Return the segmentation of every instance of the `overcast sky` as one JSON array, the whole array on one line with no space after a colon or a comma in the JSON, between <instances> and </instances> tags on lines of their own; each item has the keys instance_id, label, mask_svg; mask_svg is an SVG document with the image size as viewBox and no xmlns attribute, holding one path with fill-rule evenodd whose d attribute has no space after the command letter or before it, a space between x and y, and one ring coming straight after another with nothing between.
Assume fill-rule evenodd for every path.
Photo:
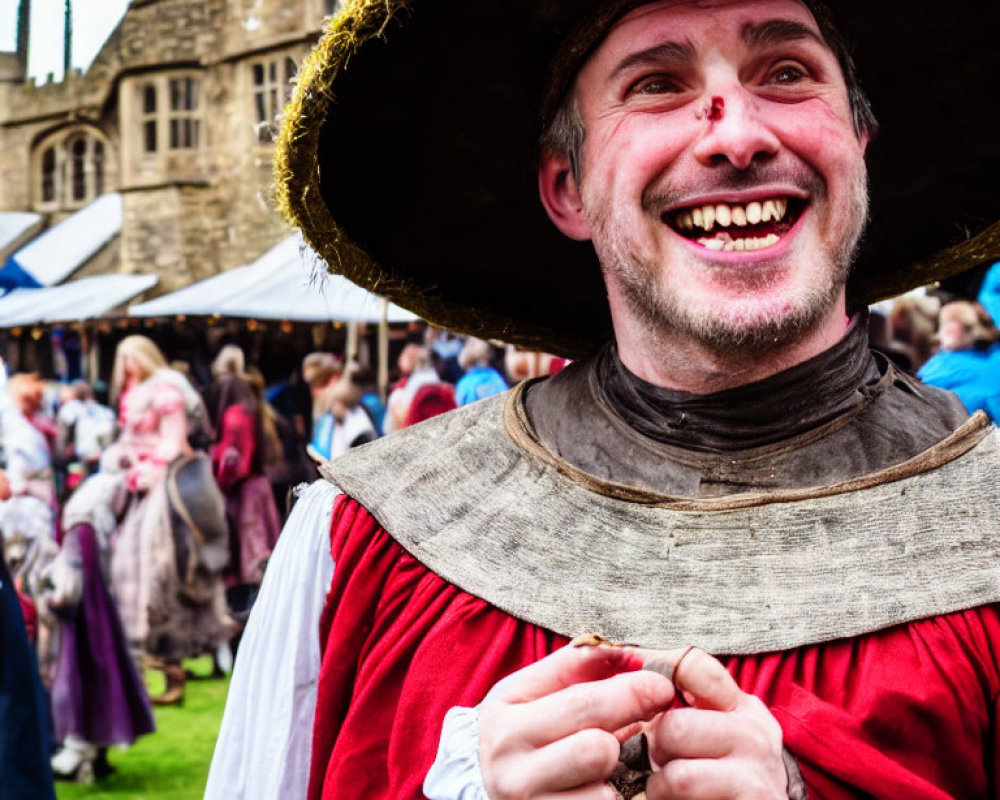
<instances>
[{"instance_id":1,"label":"overcast sky","mask_svg":"<svg viewBox=\"0 0 1000 800\"><path fill-rule=\"evenodd\" d=\"M29 73L41 82L50 71L57 81L61 78L63 61L63 25L65 0L32 0L31 35L29 58ZM129 0L73 0L73 65L84 69L88 66L126 9ZM0 0L0 51L14 51L16 42L16 21L18 0Z\"/></svg>"}]
</instances>

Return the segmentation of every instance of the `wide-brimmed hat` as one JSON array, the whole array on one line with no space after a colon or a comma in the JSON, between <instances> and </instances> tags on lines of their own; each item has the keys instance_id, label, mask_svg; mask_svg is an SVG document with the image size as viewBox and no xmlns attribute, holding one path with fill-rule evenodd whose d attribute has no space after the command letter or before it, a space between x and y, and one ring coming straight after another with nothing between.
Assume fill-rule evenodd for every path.
<instances>
[{"instance_id":1,"label":"wide-brimmed hat","mask_svg":"<svg viewBox=\"0 0 1000 800\"><path fill-rule=\"evenodd\" d=\"M604 286L593 246L566 238L550 223L537 196L537 155L544 111L572 77L572 71L624 11L643 3L627 0L356 0L328 23L326 33L305 64L287 113L276 155L277 198L288 217L333 270L442 327L570 356L584 355L609 336L610 320ZM858 73L882 128L867 152L872 193L871 224L848 286L854 306L887 297L1000 257L1000 135L995 83L1000 71L1000 4L993 0L959 0L947 5L900 0L831 3L841 29L853 43ZM551 69L558 50L560 67Z\"/></svg>"}]
</instances>

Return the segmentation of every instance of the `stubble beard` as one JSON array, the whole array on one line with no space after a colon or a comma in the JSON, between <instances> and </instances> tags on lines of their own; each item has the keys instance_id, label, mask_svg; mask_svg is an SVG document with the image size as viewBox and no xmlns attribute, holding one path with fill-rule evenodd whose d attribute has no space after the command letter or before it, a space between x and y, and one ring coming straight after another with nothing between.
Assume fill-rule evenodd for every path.
<instances>
[{"instance_id":1,"label":"stubble beard","mask_svg":"<svg viewBox=\"0 0 1000 800\"><path fill-rule=\"evenodd\" d=\"M693 340L711 352L750 359L787 347L815 329L828 314L846 282L868 220L868 198L867 172L862 162L857 172L850 194L849 225L838 247L831 254L817 253L816 257L830 260L829 267L818 272L816 281L802 290L779 308L763 309L726 309L717 304L692 306L683 304L681 297L665 289L659 282L659 272L655 265L644 261L633 246L620 220L606 206L589 218L595 247L606 281L617 285L628 310L645 329L654 344L675 340L678 336ZM733 280L749 296L766 289L776 280L774 269L762 261L748 263Z\"/></svg>"}]
</instances>

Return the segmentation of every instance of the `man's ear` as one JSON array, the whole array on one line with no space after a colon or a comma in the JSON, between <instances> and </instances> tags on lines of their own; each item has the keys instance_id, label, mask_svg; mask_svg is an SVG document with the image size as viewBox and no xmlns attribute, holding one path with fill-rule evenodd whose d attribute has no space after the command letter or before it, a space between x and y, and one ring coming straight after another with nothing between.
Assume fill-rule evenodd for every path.
<instances>
[{"instance_id":1,"label":"man's ear","mask_svg":"<svg viewBox=\"0 0 1000 800\"><path fill-rule=\"evenodd\" d=\"M572 239L587 240L591 238L589 228L584 215L579 189L573 175L568 156L545 151L541 155L538 173L538 181L540 198L551 220L561 232Z\"/></svg>"}]
</instances>

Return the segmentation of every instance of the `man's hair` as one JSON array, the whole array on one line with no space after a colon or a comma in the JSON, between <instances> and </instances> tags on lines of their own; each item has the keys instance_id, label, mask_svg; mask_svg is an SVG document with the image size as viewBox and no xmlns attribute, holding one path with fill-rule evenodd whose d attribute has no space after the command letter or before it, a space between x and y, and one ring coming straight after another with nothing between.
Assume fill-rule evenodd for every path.
<instances>
[{"instance_id":1,"label":"man's hair","mask_svg":"<svg viewBox=\"0 0 1000 800\"><path fill-rule=\"evenodd\" d=\"M824 40L836 57L845 81L855 135L874 137L879 129L869 101L858 80L856 67L847 42L835 24L832 12L822 0L800 0L814 17ZM579 185L581 175L581 152L585 134L585 130L574 89L571 85L542 135L540 142L542 150L567 157L574 178Z\"/></svg>"}]
</instances>

